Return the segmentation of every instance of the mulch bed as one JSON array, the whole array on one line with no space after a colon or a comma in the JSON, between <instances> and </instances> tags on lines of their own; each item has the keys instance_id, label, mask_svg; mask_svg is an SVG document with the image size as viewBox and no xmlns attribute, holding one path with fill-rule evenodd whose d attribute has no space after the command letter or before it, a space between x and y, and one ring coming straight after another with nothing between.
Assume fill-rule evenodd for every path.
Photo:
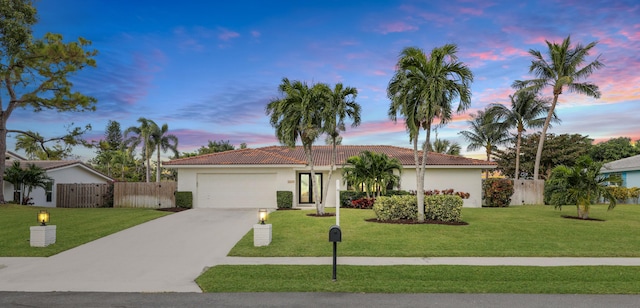
<instances>
[{"instance_id":1,"label":"mulch bed","mask_svg":"<svg viewBox=\"0 0 640 308\"><path fill-rule=\"evenodd\" d=\"M276 210L280 211L293 210L302 210L299 208L279 208Z\"/></svg>"},{"instance_id":2,"label":"mulch bed","mask_svg":"<svg viewBox=\"0 0 640 308\"><path fill-rule=\"evenodd\" d=\"M316 217L331 217L337 215L334 213L324 213L323 215L319 215L316 213L309 213L311 214L307 214L307 216Z\"/></svg>"},{"instance_id":3,"label":"mulch bed","mask_svg":"<svg viewBox=\"0 0 640 308\"><path fill-rule=\"evenodd\" d=\"M598 221L603 222L606 220L594 218L589 218L585 219L575 216L565 215L561 215L562 218L573 219L587 221Z\"/></svg>"},{"instance_id":4,"label":"mulch bed","mask_svg":"<svg viewBox=\"0 0 640 308\"><path fill-rule=\"evenodd\" d=\"M189 210L189 208L176 207L173 207L169 208L161 208L157 209L158 211L175 212L179 212L187 210Z\"/></svg>"},{"instance_id":5,"label":"mulch bed","mask_svg":"<svg viewBox=\"0 0 640 308\"><path fill-rule=\"evenodd\" d=\"M364 221L371 222L379 223L394 224L433 224L450 225L459 226L464 225L468 225L468 223L466 222L447 222L436 220L425 220L424 222L420 222L416 220L407 219L393 220L379 220L375 218L370 218L372 219L367 219Z\"/></svg>"}]
</instances>

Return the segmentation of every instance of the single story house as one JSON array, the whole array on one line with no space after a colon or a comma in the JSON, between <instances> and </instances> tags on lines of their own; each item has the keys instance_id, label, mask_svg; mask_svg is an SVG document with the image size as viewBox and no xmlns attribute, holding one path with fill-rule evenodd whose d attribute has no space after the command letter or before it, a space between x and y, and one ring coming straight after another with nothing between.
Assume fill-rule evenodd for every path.
<instances>
[{"instance_id":1,"label":"single story house","mask_svg":"<svg viewBox=\"0 0 640 308\"><path fill-rule=\"evenodd\" d=\"M630 157L621 159L604 164L600 171L602 175L608 176L613 175L619 175L623 181L621 186L629 188L634 187L640 187L640 155Z\"/></svg>"},{"instance_id":2,"label":"single story house","mask_svg":"<svg viewBox=\"0 0 640 308\"><path fill-rule=\"evenodd\" d=\"M99 172L88 165L78 160L28 160L12 152L6 153L5 165L7 168L12 166L15 161L19 161L23 169L28 165L33 164L45 170L47 174L52 180L48 186L44 189L39 187L33 189L30 196L33 200L29 201L35 205L47 207L56 207L56 196L57 184L86 183L109 183L114 180ZM13 200L17 202L24 196L26 196L26 192L22 192L19 187L16 189L13 184L5 180L3 183L3 189L5 200Z\"/></svg>"},{"instance_id":3,"label":"single story house","mask_svg":"<svg viewBox=\"0 0 640 308\"><path fill-rule=\"evenodd\" d=\"M294 207L312 207L314 200L310 170L302 147L269 146L260 148L235 150L173 160L163 163L163 167L176 169L178 174L178 191L191 191L193 195L193 207L200 208L277 208L276 191L292 191L294 196ZM449 189L469 193L470 197L464 200L464 207L481 207L481 170L488 168L495 168L497 163L437 153L428 153L425 181L425 190L440 190ZM341 173L342 166L348 158L366 150L373 152L382 153L399 160L403 167L400 190L416 190L416 180L413 149L392 146L376 145L370 146L342 145L337 148L336 169L333 173L326 202L327 207L336 207L336 184L344 191ZM315 172L318 184L326 185L332 150L332 146L313 146Z\"/></svg>"}]
</instances>

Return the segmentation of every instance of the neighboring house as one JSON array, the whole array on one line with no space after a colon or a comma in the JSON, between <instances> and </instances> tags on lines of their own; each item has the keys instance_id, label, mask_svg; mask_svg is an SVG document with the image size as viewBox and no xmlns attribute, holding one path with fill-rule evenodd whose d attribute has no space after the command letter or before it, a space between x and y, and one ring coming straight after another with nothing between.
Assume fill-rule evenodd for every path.
<instances>
[{"instance_id":1,"label":"neighboring house","mask_svg":"<svg viewBox=\"0 0 640 308\"><path fill-rule=\"evenodd\" d=\"M178 173L178 191L191 191L193 195L193 206L197 208L276 208L276 191L290 191L294 193L294 207L312 207L314 199L311 183L310 171L302 147L291 148L282 146L271 146L255 149L243 149L172 160L163 163L163 167L176 169ZM486 168L496 168L496 163L444 154L428 153L425 181L425 189L450 189L470 193L470 198L464 200L464 207L481 207L481 169ZM416 190L416 179L414 161L414 154L412 149L391 146L373 145L375 146L338 146L336 169L333 173L326 202L327 207L336 207L336 181L339 180L341 190L347 190L343 186L341 170L345 160L366 150L385 154L398 159L404 167L401 178L401 190ZM325 185L330 166L331 146L314 146L314 169L319 182Z\"/></svg>"},{"instance_id":2,"label":"neighboring house","mask_svg":"<svg viewBox=\"0 0 640 308\"><path fill-rule=\"evenodd\" d=\"M111 178L97 171L81 161L75 160L27 160L20 156L9 151L6 155L5 165L7 168L13 165L14 160L20 161L21 167L25 168L29 164L33 164L45 170L47 174L53 181L44 189L39 187L33 189L30 195L32 199L30 202L37 206L56 207L56 194L57 184L84 183L108 183L113 181ZM27 193L15 189L13 184L5 180L3 189L5 200L15 200L17 203Z\"/></svg>"},{"instance_id":3,"label":"neighboring house","mask_svg":"<svg viewBox=\"0 0 640 308\"><path fill-rule=\"evenodd\" d=\"M600 172L606 176L619 175L622 180L622 184L621 186L630 188L633 187L640 187L640 155L630 157L614 161L604 164Z\"/></svg>"}]
</instances>

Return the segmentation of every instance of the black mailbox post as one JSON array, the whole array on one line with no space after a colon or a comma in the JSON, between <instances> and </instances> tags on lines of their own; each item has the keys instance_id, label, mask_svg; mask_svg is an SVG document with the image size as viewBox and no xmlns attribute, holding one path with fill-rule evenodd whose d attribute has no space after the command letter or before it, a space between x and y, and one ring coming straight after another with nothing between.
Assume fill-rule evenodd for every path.
<instances>
[{"instance_id":1,"label":"black mailbox post","mask_svg":"<svg viewBox=\"0 0 640 308\"><path fill-rule=\"evenodd\" d=\"M329 242L333 242L333 275L332 277L333 281L337 281L337 243L342 241L342 233L340 228L338 225L334 225L330 227L329 232Z\"/></svg>"}]
</instances>

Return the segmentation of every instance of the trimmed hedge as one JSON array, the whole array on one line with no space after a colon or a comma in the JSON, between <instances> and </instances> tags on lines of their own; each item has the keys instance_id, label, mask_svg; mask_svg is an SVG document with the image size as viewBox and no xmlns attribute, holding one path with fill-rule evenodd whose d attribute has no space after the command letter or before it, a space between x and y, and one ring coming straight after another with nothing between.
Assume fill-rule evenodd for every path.
<instances>
[{"instance_id":1,"label":"trimmed hedge","mask_svg":"<svg viewBox=\"0 0 640 308\"><path fill-rule=\"evenodd\" d=\"M413 195L404 195L402 196L380 197L376 199L373 208L375 214L378 220L415 220L418 218L417 203L417 197ZM463 205L463 201L461 197L457 195L434 195L432 196L425 196L425 219L449 222L461 222L461 210Z\"/></svg>"},{"instance_id":2,"label":"trimmed hedge","mask_svg":"<svg viewBox=\"0 0 640 308\"><path fill-rule=\"evenodd\" d=\"M511 196L514 194L513 181L509 179L490 178L483 181L483 198L485 201L484 207L509 207L511 200Z\"/></svg>"},{"instance_id":3,"label":"trimmed hedge","mask_svg":"<svg viewBox=\"0 0 640 308\"><path fill-rule=\"evenodd\" d=\"M293 202L293 192L291 191L278 191L276 192L277 202L277 206L279 209L284 208L288 208L286 209L292 208Z\"/></svg>"},{"instance_id":4,"label":"trimmed hedge","mask_svg":"<svg viewBox=\"0 0 640 308\"><path fill-rule=\"evenodd\" d=\"M446 222L461 222L461 211L463 204L463 199L458 195L434 195L425 197L425 219L436 220Z\"/></svg>"},{"instance_id":5,"label":"trimmed hedge","mask_svg":"<svg viewBox=\"0 0 640 308\"><path fill-rule=\"evenodd\" d=\"M373 208L375 214L378 220L399 220L404 219L413 220L417 219L417 197L410 195L405 195L401 196L391 196L389 197L383 196L376 198Z\"/></svg>"},{"instance_id":6,"label":"trimmed hedge","mask_svg":"<svg viewBox=\"0 0 640 308\"><path fill-rule=\"evenodd\" d=\"M191 191L180 191L176 192L175 197L176 207L187 208L192 208L193 204L193 196Z\"/></svg>"}]
</instances>

